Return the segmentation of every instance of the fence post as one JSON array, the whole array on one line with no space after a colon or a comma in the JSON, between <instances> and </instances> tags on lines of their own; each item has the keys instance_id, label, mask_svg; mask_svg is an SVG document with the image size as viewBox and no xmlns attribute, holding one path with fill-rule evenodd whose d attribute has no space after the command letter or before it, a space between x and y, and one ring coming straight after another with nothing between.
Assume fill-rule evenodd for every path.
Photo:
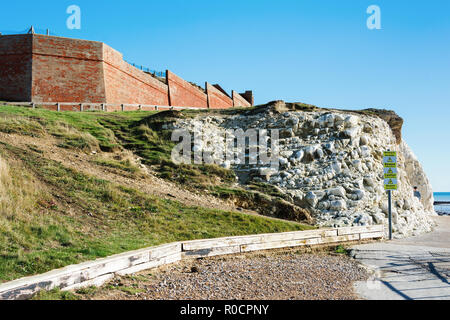
<instances>
[{"instance_id":1,"label":"fence post","mask_svg":"<svg viewBox=\"0 0 450 320\"><path fill-rule=\"evenodd\" d=\"M32 109L35 109L35 104L36 103L32 102Z\"/></svg>"},{"instance_id":2,"label":"fence post","mask_svg":"<svg viewBox=\"0 0 450 320\"><path fill-rule=\"evenodd\" d=\"M80 103L80 111L83 112L84 111L84 107L83 103Z\"/></svg>"},{"instance_id":3,"label":"fence post","mask_svg":"<svg viewBox=\"0 0 450 320\"><path fill-rule=\"evenodd\" d=\"M158 111L158 106L155 106L155 110Z\"/></svg>"},{"instance_id":4,"label":"fence post","mask_svg":"<svg viewBox=\"0 0 450 320\"><path fill-rule=\"evenodd\" d=\"M61 109L59 101L57 104L57 111L59 112Z\"/></svg>"},{"instance_id":5,"label":"fence post","mask_svg":"<svg viewBox=\"0 0 450 320\"><path fill-rule=\"evenodd\" d=\"M101 105L101 109L102 111L106 111L105 105L103 102Z\"/></svg>"},{"instance_id":6,"label":"fence post","mask_svg":"<svg viewBox=\"0 0 450 320\"><path fill-rule=\"evenodd\" d=\"M124 104L121 104L121 109L123 113L124 110Z\"/></svg>"}]
</instances>

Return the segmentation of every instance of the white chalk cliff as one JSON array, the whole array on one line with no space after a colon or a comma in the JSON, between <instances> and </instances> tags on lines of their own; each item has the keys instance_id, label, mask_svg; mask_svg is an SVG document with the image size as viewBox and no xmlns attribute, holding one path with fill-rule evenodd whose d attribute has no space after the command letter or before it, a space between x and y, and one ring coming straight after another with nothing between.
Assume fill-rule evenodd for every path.
<instances>
[{"instance_id":1,"label":"white chalk cliff","mask_svg":"<svg viewBox=\"0 0 450 320\"><path fill-rule=\"evenodd\" d=\"M230 167L240 174L247 172L249 179L260 181L276 186L290 198L293 203L309 211L318 226L346 226L380 224L388 224L387 194L383 186L383 175L382 152L387 150L398 151L399 190L393 192L393 224L395 237L403 237L431 231L433 222L430 216L434 214L432 188L422 166L401 136L401 123L396 131L385 120L374 112L358 112L310 108L278 101L269 106L256 110L229 115L202 115L192 119L180 119L172 126L192 131L203 131L206 137L220 137L228 129L279 129L280 166L279 170L271 170L262 165L249 165L238 163L226 163L222 166ZM413 186L418 186L422 196L422 202L413 196ZM205 143L194 148L214 149L214 143Z\"/></svg>"}]
</instances>

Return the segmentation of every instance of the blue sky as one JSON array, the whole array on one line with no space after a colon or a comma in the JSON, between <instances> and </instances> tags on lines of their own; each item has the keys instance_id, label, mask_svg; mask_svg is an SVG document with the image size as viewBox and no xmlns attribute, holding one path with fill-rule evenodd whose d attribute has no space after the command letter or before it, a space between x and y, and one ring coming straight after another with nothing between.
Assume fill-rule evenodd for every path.
<instances>
[{"instance_id":1,"label":"blue sky","mask_svg":"<svg viewBox=\"0 0 450 320\"><path fill-rule=\"evenodd\" d=\"M405 119L404 137L423 164L436 191L450 191L450 0L411 1L351 0L344 1L326 0L271 0L220 0L124 1L109 1L59 0L55 1L41 1L3 2L0 14L0 32L7 33L24 30L32 24L39 30L49 29L55 35L101 41L122 52L126 60L158 70L170 69L184 78L202 84L206 81L221 84L227 91L253 89L258 104L278 99L311 103L319 106L353 109L372 107L393 109ZM81 30L70 30L66 28L67 7L74 4L81 8ZM367 7L374 4L381 8L381 30L370 30L366 27Z\"/></svg>"}]
</instances>

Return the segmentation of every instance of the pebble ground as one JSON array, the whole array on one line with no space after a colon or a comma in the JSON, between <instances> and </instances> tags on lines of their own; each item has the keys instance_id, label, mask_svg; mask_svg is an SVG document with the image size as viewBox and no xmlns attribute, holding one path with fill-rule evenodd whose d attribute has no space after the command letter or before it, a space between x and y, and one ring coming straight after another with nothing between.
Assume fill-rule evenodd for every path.
<instances>
[{"instance_id":1,"label":"pebble ground","mask_svg":"<svg viewBox=\"0 0 450 320\"><path fill-rule=\"evenodd\" d=\"M311 253L305 253L293 251L286 252L274 252L210 258L180 262L176 264L142 272L134 275L114 278L111 282L100 288L82 289L81 296L85 299L128 300L283 300L339 300L358 299L353 289L353 282L367 280L368 272L356 262L343 254L335 254L327 252Z\"/></svg>"}]
</instances>

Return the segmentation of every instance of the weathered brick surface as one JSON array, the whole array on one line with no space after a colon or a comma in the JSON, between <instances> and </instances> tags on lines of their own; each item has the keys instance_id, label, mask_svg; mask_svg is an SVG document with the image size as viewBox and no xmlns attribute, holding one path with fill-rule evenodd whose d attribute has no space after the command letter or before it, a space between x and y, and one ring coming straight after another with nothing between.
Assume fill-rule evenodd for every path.
<instances>
[{"instance_id":1,"label":"weathered brick surface","mask_svg":"<svg viewBox=\"0 0 450 320\"><path fill-rule=\"evenodd\" d=\"M208 107L212 109L224 109L233 107L233 101L230 97L214 86L208 83L206 83L206 88L208 99Z\"/></svg>"},{"instance_id":2,"label":"weathered brick surface","mask_svg":"<svg viewBox=\"0 0 450 320\"><path fill-rule=\"evenodd\" d=\"M110 103L144 104L169 105L168 96L168 86L160 81L125 62L119 52L106 45L103 46L104 71L106 88L106 100Z\"/></svg>"},{"instance_id":3,"label":"weathered brick surface","mask_svg":"<svg viewBox=\"0 0 450 320\"><path fill-rule=\"evenodd\" d=\"M32 43L32 38L28 35L13 35L11 36L0 36L0 100L17 101L31 101L31 81L32 75L31 71L32 59L31 53Z\"/></svg>"},{"instance_id":4,"label":"weathered brick surface","mask_svg":"<svg viewBox=\"0 0 450 320\"><path fill-rule=\"evenodd\" d=\"M0 99L12 101L56 102L113 103L119 106L108 106L107 111L122 111L120 104L133 104L137 106L126 106L124 110L139 110L138 104L165 106L194 107L207 108L229 108L238 103L244 106L245 97L230 98L221 87L208 85L209 96L202 90L167 70L167 84L136 68L125 62L121 53L103 43L99 42L31 34L26 35L0 36ZM61 106L60 110L80 110L79 104L70 106ZM55 111L57 106L44 106Z\"/></svg>"},{"instance_id":5,"label":"weathered brick surface","mask_svg":"<svg viewBox=\"0 0 450 320\"><path fill-rule=\"evenodd\" d=\"M72 39L57 37L51 37L40 35L32 35L33 46L32 53L33 57L32 66L33 79L32 80L32 99L36 102L76 102L80 101L91 102L106 102L105 97L102 64L102 43L98 42Z\"/></svg>"},{"instance_id":6,"label":"weathered brick surface","mask_svg":"<svg viewBox=\"0 0 450 320\"><path fill-rule=\"evenodd\" d=\"M254 96L252 91L247 91L243 93L239 93L243 98L249 102L252 107L254 104Z\"/></svg>"},{"instance_id":7,"label":"weathered brick surface","mask_svg":"<svg viewBox=\"0 0 450 320\"><path fill-rule=\"evenodd\" d=\"M232 92L233 106L236 107L250 107L251 105L247 100L240 95L240 94L233 90Z\"/></svg>"},{"instance_id":8,"label":"weathered brick surface","mask_svg":"<svg viewBox=\"0 0 450 320\"><path fill-rule=\"evenodd\" d=\"M167 81L169 88L169 97L170 106L186 106L204 108L208 108L207 96L206 94L186 81L176 75L172 71L167 70Z\"/></svg>"},{"instance_id":9,"label":"weathered brick surface","mask_svg":"<svg viewBox=\"0 0 450 320\"><path fill-rule=\"evenodd\" d=\"M77 102L81 101L86 102L106 102L102 63L102 43L97 42L39 35L33 35L33 59L32 68L33 72L32 89L33 102Z\"/></svg>"}]
</instances>

